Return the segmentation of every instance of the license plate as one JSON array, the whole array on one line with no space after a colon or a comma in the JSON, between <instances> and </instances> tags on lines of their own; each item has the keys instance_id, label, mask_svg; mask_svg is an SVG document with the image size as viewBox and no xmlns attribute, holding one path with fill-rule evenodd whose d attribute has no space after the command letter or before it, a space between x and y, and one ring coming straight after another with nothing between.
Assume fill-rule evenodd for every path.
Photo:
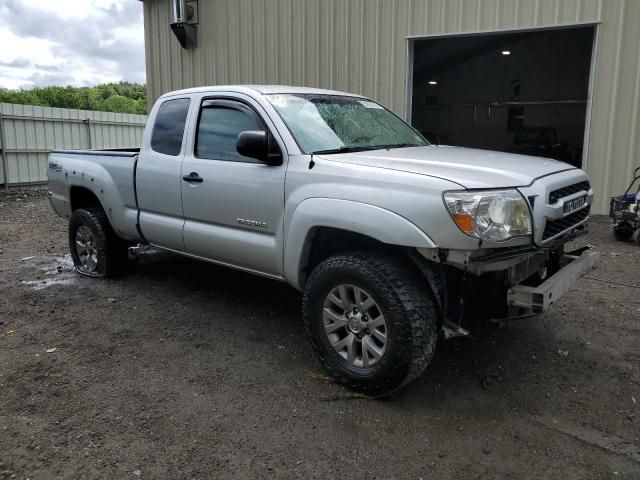
<instances>
[{"instance_id":1,"label":"license plate","mask_svg":"<svg viewBox=\"0 0 640 480\"><path fill-rule=\"evenodd\" d=\"M586 203L586 196L581 196L583 197L576 198L571 200L564 203L564 212L565 214L579 209L583 207Z\"/></svg>"}]
</instances>

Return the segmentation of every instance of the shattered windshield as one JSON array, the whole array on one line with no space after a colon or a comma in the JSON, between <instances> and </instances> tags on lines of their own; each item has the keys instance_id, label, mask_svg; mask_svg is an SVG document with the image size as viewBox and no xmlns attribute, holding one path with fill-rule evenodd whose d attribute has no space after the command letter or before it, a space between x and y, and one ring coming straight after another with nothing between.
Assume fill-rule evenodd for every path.
<instances>
[{"instance_id":1,"label":"shattered windshield","mask_svg":"<svg viewBox=\"0 0 640 480\"><path fill-rule=\"evenodd\" d=\"M427 141L417 132L393 113L375 102L358 97L311 94L274 94L266 96L279 114L291 132L303 153L338 153L342 152L429 145Z\"/></svg>"}]
</instances>

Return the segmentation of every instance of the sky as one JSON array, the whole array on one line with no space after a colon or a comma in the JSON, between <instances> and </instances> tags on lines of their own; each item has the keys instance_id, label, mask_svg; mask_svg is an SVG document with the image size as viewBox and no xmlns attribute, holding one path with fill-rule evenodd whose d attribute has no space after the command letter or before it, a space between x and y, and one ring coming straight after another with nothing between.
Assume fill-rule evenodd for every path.
<instances>
[{"instance_id":1,"label":"sky","mask_svg":"<svg viewBox=\"0 0 640 480\"><path fill-rule=\"evenodd\" d=\"M115 81L145 82L144 36L142 10L142 2L135 0L0 0L0 88L27 89L39 86L59 85L88 86Z\"/></svg>"}]
</instances>

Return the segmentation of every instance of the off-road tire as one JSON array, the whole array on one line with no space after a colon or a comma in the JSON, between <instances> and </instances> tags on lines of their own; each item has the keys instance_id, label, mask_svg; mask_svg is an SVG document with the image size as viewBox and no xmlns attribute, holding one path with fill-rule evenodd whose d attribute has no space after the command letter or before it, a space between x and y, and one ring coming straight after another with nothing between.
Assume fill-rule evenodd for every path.
<instances>
[{"instance_id":1,"label":"off-road tire","mask_svg":"<svg viewBox=\"0 0 640 480\"><path fill-rule=\"evenodd\" d=\"M349 252L330 257L319 264L313 271L306 283L303 296L303 318L307 334L323 367L334 381L371 396L381 396L390 394L400 389L421 375L430 362L434 354L441 322L438 316L435 297L427 281L407 259L373 252ZM387 322L388 340L387 349L378 363L366 369L350 365L332 346L324 331L323 316L324 301L329 292L338 285L345 283L355 285L369 292L376 300Z\"/></svg>"},{"instance_id":2,"label":"off-road tire","mask_svg":"<svg viewBox=\"0 0 640 480\"><path fill-rule=\"evenodd\" d=\"M115 234L105 213L100 208L88 208L74 210L69 222L68 235L71 256L78 273L95 278L113 278L121 274L127 262L128 256L128 248L126 243ZM76 231L83 226L87 227L94 236L97 250L98 263L94 272L86 273L80 270L81 264L76 243Z\"/></svg>"}]
</instances>

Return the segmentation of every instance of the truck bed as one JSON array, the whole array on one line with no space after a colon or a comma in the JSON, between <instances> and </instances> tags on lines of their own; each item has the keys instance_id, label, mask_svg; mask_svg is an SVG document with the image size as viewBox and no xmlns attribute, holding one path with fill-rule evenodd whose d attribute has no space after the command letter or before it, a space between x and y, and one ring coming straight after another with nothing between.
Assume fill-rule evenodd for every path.
<instances>
[{"instance_id":1,"label":"truck bed","mask_svg":"<svg viewBox=\"0 0 640 480\"><path fill-rule=\"evenodd\" d=\"M73 207L73 202L91 192L102 205L118 206L116 208L105 208L105 212L117 234L125 239L134 241L139 239L139 233L136 228L137 220L137 206L135 186L135 175L137 159L140 148L124 149L78 150L53 150L49 156L48 172L49 182L49 197L53 208L61 217L70 218Z\"/></svg>"}]
</instances>

